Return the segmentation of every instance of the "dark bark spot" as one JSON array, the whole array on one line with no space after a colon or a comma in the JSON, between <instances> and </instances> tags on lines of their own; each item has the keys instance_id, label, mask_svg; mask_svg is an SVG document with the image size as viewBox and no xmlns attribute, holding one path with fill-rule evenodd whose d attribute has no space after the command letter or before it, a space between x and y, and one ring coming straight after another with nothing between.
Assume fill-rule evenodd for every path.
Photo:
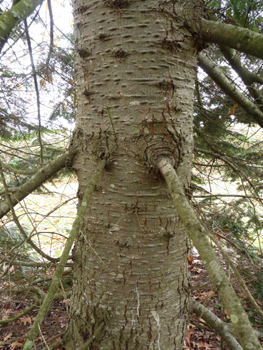
<instances>
[{"instance_id":1,"label":"dark bark spot","mask_svg":"<svg viewBox=\"0 0 263 350\"><path fill-rule=\"evenodd\" d=\"M178 51L179 48L180 50L182 46L180 42L181 41L173 40L164 39L161 46L163 46L161 47L168 50L172 53L173 53Z\"/></svg>"},{"instance_id":2,"label":"dark bark spot","mask_svg":"<svg viewBox=\"0 0 263 350\"><path fill-rule=\"evenodd\" d=\"M79 6L77 10L77 12L82 14L83 13L88 9L88 6Z\"/></svg>"},{"instance_id":3,"label":"dark bark spot","mask_svg":"<svg viewBox=\"0 0 263 350\"><path fill-rule=\"evenodd\" d=\"M170 108L172 109L171 110L177 113L180 112L182 112L182 109L180 107L174 106Z\"/></svg>"},{"instance_id":4,"label":"dark bark spot","mask_svg":"<svg viewBox=\"0 0 263 350\"><path fill-rule=\"evenodd\" d=\"M128 4L128 0L105 0L104 2L107 7L116 8L122 8Z\"/></svg>"},{"instance_id":5,"label":"dark bark spot","mask_svg":"<svg viewBox=\"0 0 263 350\"><path fill-rule=\"evenodd\" d=\"M101 33L100 35L99 33L98 39L101 41L107 41L111 39L111 36L109 34Z\"/></svg>"},{"instance_id":6,"label":"dark bark spot","mask_svg":"<svg viewBox=\"0 0 263 350\"><path fill-rule=\"evenodd\" d=\"M131 212L135 214L136 212L136 214L141 211L141 209L138 205L138 203L131 203L130 205L126 203L125 206L125 212Z\"/></svg>"},{"instance_id":7,"label":"dark bark spot","mask_svg":"<svg viewBox=\"0 0 263 350\"><path fill-rule=\"evenodd\" d=\"M103 107L104 106L100 106L98 109L98 114L102 116L104 116L104 113L105 111Z\"/></svg>"},{"instance_id":8,"label":"dark bark spot","mask_svg":"<svg viewBox=\"0 0 263 350\"><path fill-rule=\"evenodd\" d=\"M210 45L204 41L199 33L194 33L194 39L196 51L199 52L205 49Z\"/></svg>"},{"instance_id":9,"label":"dark bark spot","mask_svg":"<svg viewBox=\"0 0 263 350\"><path fill-rule=\"evenodd\" d=\"M161 89L168 90L170 89L175 90L175 86L172 80L166 81L167 80L162 80L164 81L157 82L155 85Z\"/></svg>"},{"instance_id":10,"label":"dark bark spot","mask_svg":"<svg viewBox=\"0 0 263 350\"><path fill-rule=\"evenodd\" d=\"M90 336L88 331L84 331L86 332L82 332L82 338L85 343L89 338L89 336Z\"/></svg>"},{"instance_id":11,"label":"dark bark spot","mask_svg":"<svg viewBox=\"0 0 263 350\"><path fill-rule=\"evenodd\" d=\"M105 166L105 171L110 172L112 172L114 168L114 164L112 162L108 162Z\"/></svg>"},{"instance_id":12,"label":"dark bark spot","mask_svg":"<svg viewBox=\"0 0 263 350\"><path fill-rule=\"evenodd\" d=\"M126 241L124 240L122 241L119 239L115 241L115 243L118 247L123 248L130 248L131 246L130 242L128 240Z\"/></svg>"},{"instance_id":13,"label":"dark bark spot","mask_svg":"<svg viewBox=\"0 0 263 350\"><path fill-rule=\"evenodd\" d=\"M121 48L114 48L111 52L111 56L113 57L120 58L124 58L128 56L129 54L129 53Z\"/></svg>"},{"instance_id":14,"label":"dark bark spot","mask_svg":"<svg viewBox=\"0 0 263 350\"><path fill-rule=\"evenodd\" d=\"M87 57L91 55L91 52L88 50L82 49L81 49L77 50L77 51L81 58Z\"/></svg>"},{"instance_id":15,"label":"dark bark spot","mask_svg":"<svg viewBox=\"0 0 263 350\"><path fill-rule=\"evenodd\" d=\"M83 94L87 99L91 99L90 98L93 93L94 92L88 91L86 88L83 93Z\"/></svg>"}]
</instances>

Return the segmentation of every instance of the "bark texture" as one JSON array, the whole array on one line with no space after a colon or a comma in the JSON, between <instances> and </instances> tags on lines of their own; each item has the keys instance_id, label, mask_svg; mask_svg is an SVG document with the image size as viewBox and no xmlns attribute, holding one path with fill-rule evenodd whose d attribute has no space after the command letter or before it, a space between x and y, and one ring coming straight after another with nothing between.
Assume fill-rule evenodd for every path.
<instances>
[{"instance_id":1,"label":"bark texture","mask_svg":"<svg viewBox=\"0 0 263 350\"><path fill-rule=\"evenodd\" d=\"M155 161L163 155L171 159L185 188L190 182L192 151L192 117L197 48L195 39L184 24L194 22L201 16L202 4L198 1L176 1L168 2L158 1L92 0L87 3L81 0L74 0L76 50L76 75L78 94L78 114L76 135L82 148L76 157L74 165L80 182L79 195L81 200L85 186L95 167L99 157L108 157L108 161L79 235L73 253L75 266L73 291L71 302L70 320L66 339L67 349L73 349L85 343L89 349L181 349L189 312L189 283L187 267L187 234L175 212L173 203L167 190L165 181L155 167ZM168 16L168 12L176 14L178 19L177 23Z\"/></svg>"},{"instance_id":2,"label":"bark texture","mask_svg":"<svg viewBox=\"0 0 263 350\"><path fill-rule=\"evenodd\" d=\"M207 42L211 42L216 43L220 45L227 45L227 46L237 50L254 56L263 59L263 38L262 34L257 33L245 28L240 27L224 23L207 20L202 18L200 21L200 27L199 29L203 39Z\"/></svg>"}]
</instances>

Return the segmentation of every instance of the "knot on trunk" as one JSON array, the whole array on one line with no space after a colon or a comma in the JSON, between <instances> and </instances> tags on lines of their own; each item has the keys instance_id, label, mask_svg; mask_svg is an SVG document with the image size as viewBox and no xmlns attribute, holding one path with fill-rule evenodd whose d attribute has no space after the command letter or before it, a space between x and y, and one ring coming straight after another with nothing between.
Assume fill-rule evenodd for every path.
<instances>
[{"instance_id":1,"label":"knot on trunk","mask_svg":"<svg viewBox=\"0 0 263 350\"><path fill-rule=\"evenodd\" d=\"M108 132L102 133L100 131L100 134L92 137L91 139L92 145L92 152L99 158L108 160L112 155L116 148L116 145L110 137L109 133Z\"/></svg>"},{"instance_id":2,"label":"knot on trunk","mask_svg":"<svg viewBox=\"0 0 263 350\"><path fill-rule=\"evenodd\" d=\"M180 136L172 125L165 122L158 122L149 122L144 125L141 135L137 139L137 151L141 159L146 162L147 166L154 170L158 172L158 168L157 164L159 159L165 157L170 159L171 163L175 168L179 165L180 159L180 148L181 140Z\"/></svg>"}]
</instances>

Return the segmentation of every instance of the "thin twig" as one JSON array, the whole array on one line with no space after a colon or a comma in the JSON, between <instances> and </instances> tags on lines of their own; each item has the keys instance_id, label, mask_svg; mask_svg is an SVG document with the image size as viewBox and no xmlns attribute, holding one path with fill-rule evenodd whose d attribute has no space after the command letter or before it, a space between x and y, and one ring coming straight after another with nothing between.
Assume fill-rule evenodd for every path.
<instances>
[{"instance_id":1,"label":"thin twig","mask_svg":"<svg viewBox=\"0 0 263 350\"><path fill-rule=\"evenodd\" d=\"M11 198L8 192L7 183L6 185L5 177L3 172L1 160L0 163L0 173L3 184L6 191L6 197L10 207L13 218L14 221L20 232L24 238L25 239L25 243L29 243L34 250L38 252L41 256L54 263L55 262L59 260L57 258L53 258L45 253L39 248L38 248L28 235L26 233L19 221L14 209L14 207L12 203Z\"/></svg>"},{"instance_id":2,"label":"thin twig","mask_svg":"<svg viewBox=\"0 0 263 350\"><path fill-rule=\"evenodd\" d=\"M49 65L51 56L53 51L54 39L54 29L53 31L54 24L52 8L51 0L47 0L49 13L50 21L50 41L48 57L47 56L46 64L47 70Z\"/></svg>"},{"instance_id":3,"label":"thin twig","mask_svg":"<svg viewBox=\"0 0 263 350\"><path fill-rule=\"evenodd\" d=\"M259 314L263 317L263 312L251 294L244 281L242 277L239 273L235 265L221 245L215 237L208 231L207 233L209 237L216 245L219 249L224 258L225 261L229 264L233 271L235 276L241 287L243 291L249 300L250 302Z\"/></svg>"},{"instance_id":4,"label":"thin twig","mask_svg":"<svg viewBox=\"0 0 263 350\"><path fill-rule=\"evenodd\" d=\"M42 164L43 162L43 147L41 135L41 118L40 101L40 97L38 85L37 76L34 62L32 50L31 41L29 34L27 22L26 18L24 21L24 22L27 41L29 53L32 69L34 83L36 94L37 107L38 115L37 114L38 120L38 138L40 149L40 157Z\"/></svg>"},{"instance_id":5,"label":"thin twig","mask_svg":"<svg viewBox=\"0 0 263 350\"><path fill-rule=\"evenodd\" d=\"M27 314L36 307L38 306L38 304L39 300L37 296L35 294L35 303L29 307L19 314L15 316L12 318L8 319L0 320L0 324L6 324L17 320Z\"/></svg>"}]
</instances>

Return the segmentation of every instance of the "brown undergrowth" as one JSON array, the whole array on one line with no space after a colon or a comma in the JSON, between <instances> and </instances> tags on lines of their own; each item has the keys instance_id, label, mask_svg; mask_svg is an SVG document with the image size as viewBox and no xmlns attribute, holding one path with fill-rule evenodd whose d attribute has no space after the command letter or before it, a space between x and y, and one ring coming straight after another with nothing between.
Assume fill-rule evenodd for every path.
<instances>
[{"instance_id":1,"label":"brown undergrowth","mask_svg":"<svg viewBox=\"0 0 263 350\"><path fill-rule=\"evenodd\" d=\"M196 300L215 313L221 319L228 323L228 316L222 305L220 300L210 281L197 252L196 253L193 249L189 259L189 271L191 275L192 283L192 291L191 296ZM62 295L60 299L53 302L41 327L41 332L37 340L37 349L43 349L46 345L51 346L62 337L66 327L68 316L69 299ZM205 350L229 350L226 344L221 344L221 338L211 330L207 324L200 318L193 314L188 325L185 340L184 350L194 349ZM25 337L31 326L38 311L38 306L15 321L0 324L0 350L12 350L21 349L25 341ZM34 299L31 292L21 294L17 294L12 291L12 282L2 281L0 285L1 296L0 307L1 320L8 320L20 314L34 303ZM234 277L230 273L230 277L238 295L243 301L245 308L249 310L250 306L246 297L242 292ZM70 292L70 286L69 285L63 290L64 296ZM25 279L19 282L24 286L28 283ZM46 292L46 286L41 286L42 290ZM226 270L229 268L223 263ZM251 264L250 271L254 268ZM259 305L262 303L258 299ZM63 350L63 346L58 349ZM254 293L252 288L250 292Z\"/></svg>"}]
</instances>

